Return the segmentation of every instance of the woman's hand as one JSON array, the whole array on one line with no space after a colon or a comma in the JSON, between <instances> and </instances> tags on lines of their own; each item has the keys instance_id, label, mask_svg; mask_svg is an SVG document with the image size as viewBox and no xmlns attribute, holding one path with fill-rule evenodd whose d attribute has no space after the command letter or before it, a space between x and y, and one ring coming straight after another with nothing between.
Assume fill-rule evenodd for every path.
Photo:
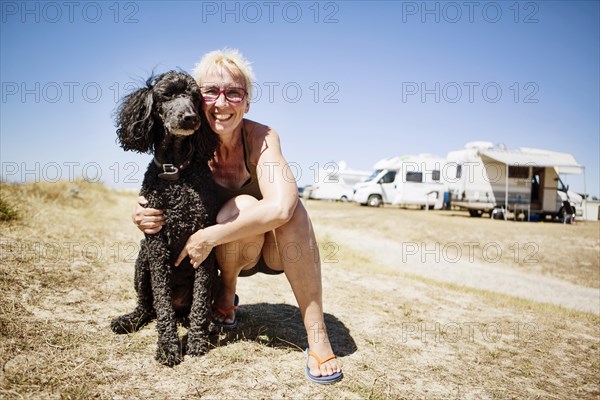
<instances>
[{"instance_id":1,"label":"woman's hand","mask_svg":"<svg viewBox=\"0 0 600 400\"><path fill-rule=\"evenodd\" d=\"M132 219L135 225L143 232L147 234L154 234L160 231L165 222L162 210L150 208L146 208L147 200L141 195L138 199L138 203L134 209L132 215Z\"/></svg>"},{"instance_id":2,"label":"woman's hand","mask_svg":"<svg viewBox=\"0 0 600 400\"><path fill-rule=\"evenodd\" d=\"M176 268L181 263L186 256L189 256L192 266L197 269L210 253L215 246L215 244L206 239L205 230L200 230L189 237L183 249L175 262Z\"/></svg>"}]
</instances>

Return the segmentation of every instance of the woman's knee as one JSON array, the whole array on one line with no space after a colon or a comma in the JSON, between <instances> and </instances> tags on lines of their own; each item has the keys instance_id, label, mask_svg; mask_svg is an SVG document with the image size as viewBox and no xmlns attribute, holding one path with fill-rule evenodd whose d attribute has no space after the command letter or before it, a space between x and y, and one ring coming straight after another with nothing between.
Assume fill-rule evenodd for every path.
<instances>
[{"instance_id":1,"label":"woman's knee","mask_svg":"<svg viewBox=\"0 0 600 400\"><path fill-rule=\"evenodd\" d=\"M263 250L264 236L265 235L258 236L255 238L224 244L216 248L216 256L219 267L223 271L237 271L254 267L258 262L261 256Z\"/></svg>"},{"instance_id":2,"label":"woman's knee","mask_svg":"<svg viewBox=\"0 0 600 400\"><path fill-rule=\"evenodd\" d=\"M251 196L247 195L239 195L227 201L221 208L217 216L216 221L218 223L224 223L230 220L236 219L242 209L243 210L257 203L258 201L257 199Z\"/></svg>"},{"instance_id":3,"label":"woman's knee","mask_svg":"<svg viewBox=\"0 0 600 400\"><path fill-rule=\"evenodd\" d=\"M255 265L260 258L264 241L264 235L260 234L253 237L247 237L237 241L223 244L219 246L215 249L218 262L221 270L236 270L249 268ZM241 212L259 201L250 195L241 195L233 198L226 202L222 207L217 216L217 223L224 223L236 219Z\"/></svg>"},{"instance_id":4,"label":"woman's knee","mask_svg":"<svg viewBox=\"0 0 600 400\"><path fill-rule=\"evenodd\" d=\"M280 227L276 229L276 234L278 237L283 235L287 237L289 236L303 238L308 238L312 233L312 224L309 216L301 201L299 200L290 220Z\"/></svg>"}]
</instances>

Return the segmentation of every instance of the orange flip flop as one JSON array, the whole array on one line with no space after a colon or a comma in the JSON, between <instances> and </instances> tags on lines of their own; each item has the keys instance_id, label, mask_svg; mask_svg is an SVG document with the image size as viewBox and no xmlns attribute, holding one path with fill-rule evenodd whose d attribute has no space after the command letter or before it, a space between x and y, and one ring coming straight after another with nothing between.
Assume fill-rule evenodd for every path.
<instances>
[{"instance_id":1,"label":"orange flip flop","mask_svg":"<svg viewBox=\"0 0 600 400\"><path fill-rule=\"evenodd\" d=\"M323 384L329 384L334 383L342 379L343 375L343 371L340 371L328 376L315 376L310 373L310 369L308 365L308 358L312 356L312 357L316 359L319 368L324 363L337 357L333 354L332 354L322 359L315 353L310 351L307 347L306 352L306 358L307 362L306 367L306 375L309 380L316 383Z\"/></svg>"},{"instance_id":2,"label":"orange flip flop","mask_svg":"<svg viewBox=\"0 0 600 400\"><path fill-rule=\"evenodd\" d=\"M235 294L234 301L234 305L228 309L224 309L220 307L215 304L212 305L213 309L226 318L232 310L234 313L234 318L232 322L228 323L224 321L213 321L214 324L225 329L233 329L237 327L238 323L236 316L236 312L238 308L239 300L238 296L239 295Z\"/></svg>"}]
</instances>

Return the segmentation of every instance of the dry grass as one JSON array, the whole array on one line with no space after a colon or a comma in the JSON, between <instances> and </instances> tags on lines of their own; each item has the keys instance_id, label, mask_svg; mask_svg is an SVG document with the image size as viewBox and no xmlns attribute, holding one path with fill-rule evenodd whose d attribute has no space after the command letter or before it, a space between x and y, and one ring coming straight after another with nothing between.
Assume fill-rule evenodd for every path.
<instances>
[{"instance_id":1,"label":"dry grass","mask_svg":"<svg viewBox=\"0 0 600 400\"><path fill-rule=\"evenodd\" d=\"M334 226L338 229L368 230L370 237L392 239L405 244L407 252L415 252L413 244L417 246L416 254L407 258L414 260L432 261L438 255L451 261L457 260L464 261L472 257L475 262L511 266L523 271L554 277L586 287L600 288L600 224L596 221L577 222L573 225L546 222L530 223L469 217L467 212L457 211L440 211L428 212L390 207L377 209L357 206L353 204L341 204L322 202L312 210L314 219L325 225Z\"/></svg>"},{"instance_id":2,"label":"dry grass","mask_svg":"<svg viewBox=\"0 0 600 400\"><path fill-rule=\"evenodd\" d=\"M205 357L189 358L175 368L160 367L153 359L156 337L153 324L134 335L116 336L109 329L110 318L133 307L135 300L132 285L133 263L141 234L130 224L129 213L135 201L135 194L113 192L99 185L83 182L49 184L1 185L2 200L17 213L19 218L1 222L0 252L0 398L100 398L115 399L156 398L259 399L282 398L350 399L549 398L598 398L600 394L600 321L599 317L400 273L355 250L342 246L335 232L349 232L358 224L363 235L431 243L495 240L504 248L515 242L536 241L539 261L533 266L508 256L497 263L598 288L598 224L561 225L512 223L464 218L453 213L429 213L392 209L373 210L357 206L311 202L308 206L316 226L328 226L327 235L320 236L327 323L335 349L345 365L345 380L329 388L308 384L303 374L305 337L293 297L284 276L257 276L239 281L241 303L239 330L214 338L214 347ZM556 247L557 241L577 248L568 256Z\"/></svg>"}]
</instances>

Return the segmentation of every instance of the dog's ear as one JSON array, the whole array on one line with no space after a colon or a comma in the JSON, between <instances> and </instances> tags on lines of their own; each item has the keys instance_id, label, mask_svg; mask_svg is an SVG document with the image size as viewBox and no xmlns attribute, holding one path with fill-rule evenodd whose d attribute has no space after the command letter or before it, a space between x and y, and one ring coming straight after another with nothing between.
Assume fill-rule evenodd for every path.
<instances>
[{"instance_id":1,"label":"dog's ear","mask_svg":"<svg viewBox=\"0 0 600 400\"><path fill-rule=\"evenodd\" d=\"M130 150L142 153L153 152L155 144L160 134L160 124L156 124L154 120L152 111L153 105L152 82L152 77L146 83L146 87L141 88L131 93L124 97L118 109L116 120L118 141L124 150Z\"/></svg>"}]
</instances>

